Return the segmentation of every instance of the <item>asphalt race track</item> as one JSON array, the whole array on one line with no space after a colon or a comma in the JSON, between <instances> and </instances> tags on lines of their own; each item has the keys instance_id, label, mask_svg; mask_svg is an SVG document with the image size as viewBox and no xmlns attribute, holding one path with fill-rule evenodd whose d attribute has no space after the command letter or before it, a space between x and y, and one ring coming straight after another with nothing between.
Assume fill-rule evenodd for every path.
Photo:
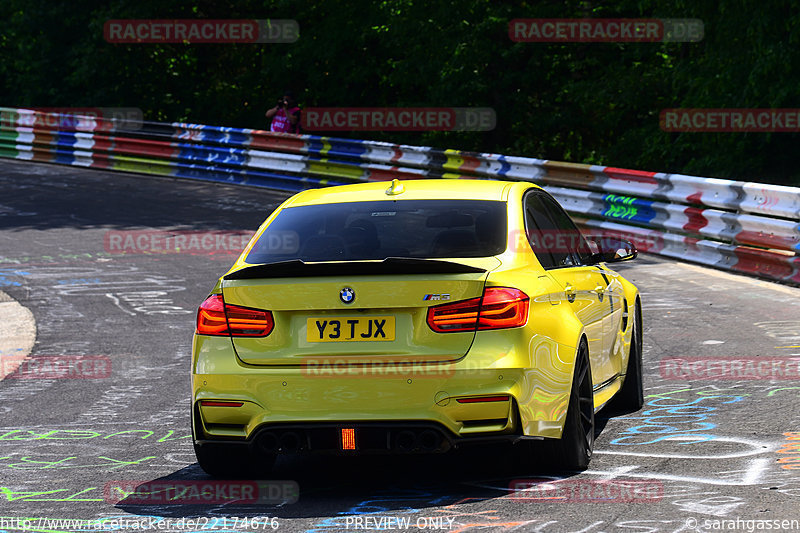
<instances>
[{"instance_id":1,"label":"asphalt race track","mask_svg":"<svg viewBox=\"0 0 800 533\"><path fill-rule=\"evenodd\" d=\"M214 253L187 247L179 253L116 253L109 236L121 231L254 231L286 194L259 189L2 160L0 164L0 289L32 311L38 331L31 358L93 356L94 370L79 379L19 374L0 381L0 531L327 531L374 530L598 532L661 532L778 529L774 520L800 520L800 378L786 358L800 355L800 290L645 255L619 269L643 290L646 407L641 411L612 417L601 411L595 455L589 471L573 476L516 466L512 449L480 449L444 456L344 458L303 457L280 460L274 479L298 482L299 501L285 504L148 504L113 500L107 487L116 483L208 479L195 462L190 437L190 353L196 308L236 255L215 243ZM696 365L692 371L668 358L692 357L705 362L734 357L741 365L735 376L713 374ZM44 519L109 519L93 526L49 522Z\"/></svg>"}]
</instances>

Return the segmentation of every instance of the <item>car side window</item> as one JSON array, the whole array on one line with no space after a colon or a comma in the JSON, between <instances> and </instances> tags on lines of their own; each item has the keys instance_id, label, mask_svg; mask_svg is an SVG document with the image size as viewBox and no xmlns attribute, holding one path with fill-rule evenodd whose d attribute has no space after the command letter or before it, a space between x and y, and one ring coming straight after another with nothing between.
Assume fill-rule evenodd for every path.
<instances>
[{"instance_id":1,"label":"car side window","mask_svg":"<svg viewBox=\"0 0 800 533\"><path fill-rule=\"evenodd\" d=\"M528 241L537 258L544 268L555 268L573 265L572 254L558 243L565 240L559 237L561 233L553 220L549 217L540 195L533 192L526 195L524 201L526 230Z\"/></svg>"},{"instance_id":2,"label":"car side window","mask_svg":"<svg viewBox=\"0 0 800 533\"><path fill-rule=\"evenodd\" d=\"M563 208L551 197L545 194L539 194L544 209L565 238L565 245L573 259L573 265L585 264L586 260L592 255L591 251L581 232Z\"/></svg>"},{"instance_id":3,"label":"car side window","mask_svg":"<svg viewBox=\"0 0 800 533\"><path fill-rule=\"evenodd\" d=\"M586 260L591 254L590 249L580 231L562 207L552 198L543 191L532 190L525 196L524 201L526 228L528 240L535 254L544 268L559 268L585 264Z\"/></svg>"}]
</instances>

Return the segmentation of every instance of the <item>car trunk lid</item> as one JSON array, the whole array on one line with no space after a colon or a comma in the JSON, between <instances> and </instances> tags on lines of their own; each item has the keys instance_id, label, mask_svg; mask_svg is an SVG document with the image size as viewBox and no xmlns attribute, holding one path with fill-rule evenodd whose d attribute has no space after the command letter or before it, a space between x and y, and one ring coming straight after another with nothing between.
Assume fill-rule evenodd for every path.
<instances>
[{"instance_id":1,"label":"car trunk lid","mask_svg":"<svg viewBox=\"0 0 800 533\"><path fill-rule=\"evenodd\" d=\"M501 264L495 257L449 261L402 258L388 258L381 261L328 262L309 263L296 261L249 266L226 275L222 284L223 298L227 304L272 311L275 327L267 337L233 337L232 341L238 357L247 364L271 366L329 364L340 366L400 362L441 362L458 360L466 354L474 339L474 331L440 334L431 330L426 321L428 308L438 304L482 296L488 272Z\"/></svg>"}]
</instances>

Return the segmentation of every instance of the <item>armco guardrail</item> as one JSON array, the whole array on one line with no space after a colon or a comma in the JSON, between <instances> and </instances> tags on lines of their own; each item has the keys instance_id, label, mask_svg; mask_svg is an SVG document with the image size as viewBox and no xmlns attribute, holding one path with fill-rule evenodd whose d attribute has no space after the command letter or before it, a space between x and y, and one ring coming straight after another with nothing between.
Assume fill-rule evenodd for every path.
<instances>
[{"instance_id":1,"label":"armco guardrail","mask_svg":"<svg viewBox=\"0 0 800 533\"><path fill-rule=\"evenodd\" d=\"M424 178L488 178L532 181L544 186L590 231L627 236L642 250L800 286L800 188L549 161L537 159L306 135L277 134L258 130L215 127L196 124L144 122L136 129L124 129L112 121L13 108L0 108L0 153L2 157L293 190L363 181Z\"/></svg>"}]
</instances>

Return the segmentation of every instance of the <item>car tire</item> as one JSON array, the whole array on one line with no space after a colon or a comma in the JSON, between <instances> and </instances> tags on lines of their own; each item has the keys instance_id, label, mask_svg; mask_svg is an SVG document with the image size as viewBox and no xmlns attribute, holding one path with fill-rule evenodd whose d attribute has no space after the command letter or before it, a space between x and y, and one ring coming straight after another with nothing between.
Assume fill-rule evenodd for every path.
<instances>
[{"instance_id":1,"label":"car tire","mask_svg":"<svg viewBox=\"0 0 800 533\"><path fill-rule=\"evenodd\" d=\"M632 334L629 357L623 386L612 401L612 408L618 412L628 413L640 410L644 404L642 349L642 317L640 300L636 299L634 318L632 325Z\"/></svg>"},{"instance_id":2,"label":"car tire","mask_svg":"<svg viewBox=\"0 0 800 533\"><path fill-rule=\"evenodd\" d=\"M258 479L262 478L270 473L276 459L275 455L254 455L241 446L228 446L209 443L200 445L195 441L194 448L196 457L199 465L206 473L215 478L226 479Z\"/></svg>"},{"instance_id":3,"label":"car tire","mask_svg":"<svg viewBox=\"0 0 800 533\"><path fill-rule=\"evenodd\" d=\"M595 432L594 403L592 378L587 345L583 340L578 350L567 413L561 439L546 442L547 454L550 464L560 470L586 470L592 457Z\"/></svg>"}]
</instances>

